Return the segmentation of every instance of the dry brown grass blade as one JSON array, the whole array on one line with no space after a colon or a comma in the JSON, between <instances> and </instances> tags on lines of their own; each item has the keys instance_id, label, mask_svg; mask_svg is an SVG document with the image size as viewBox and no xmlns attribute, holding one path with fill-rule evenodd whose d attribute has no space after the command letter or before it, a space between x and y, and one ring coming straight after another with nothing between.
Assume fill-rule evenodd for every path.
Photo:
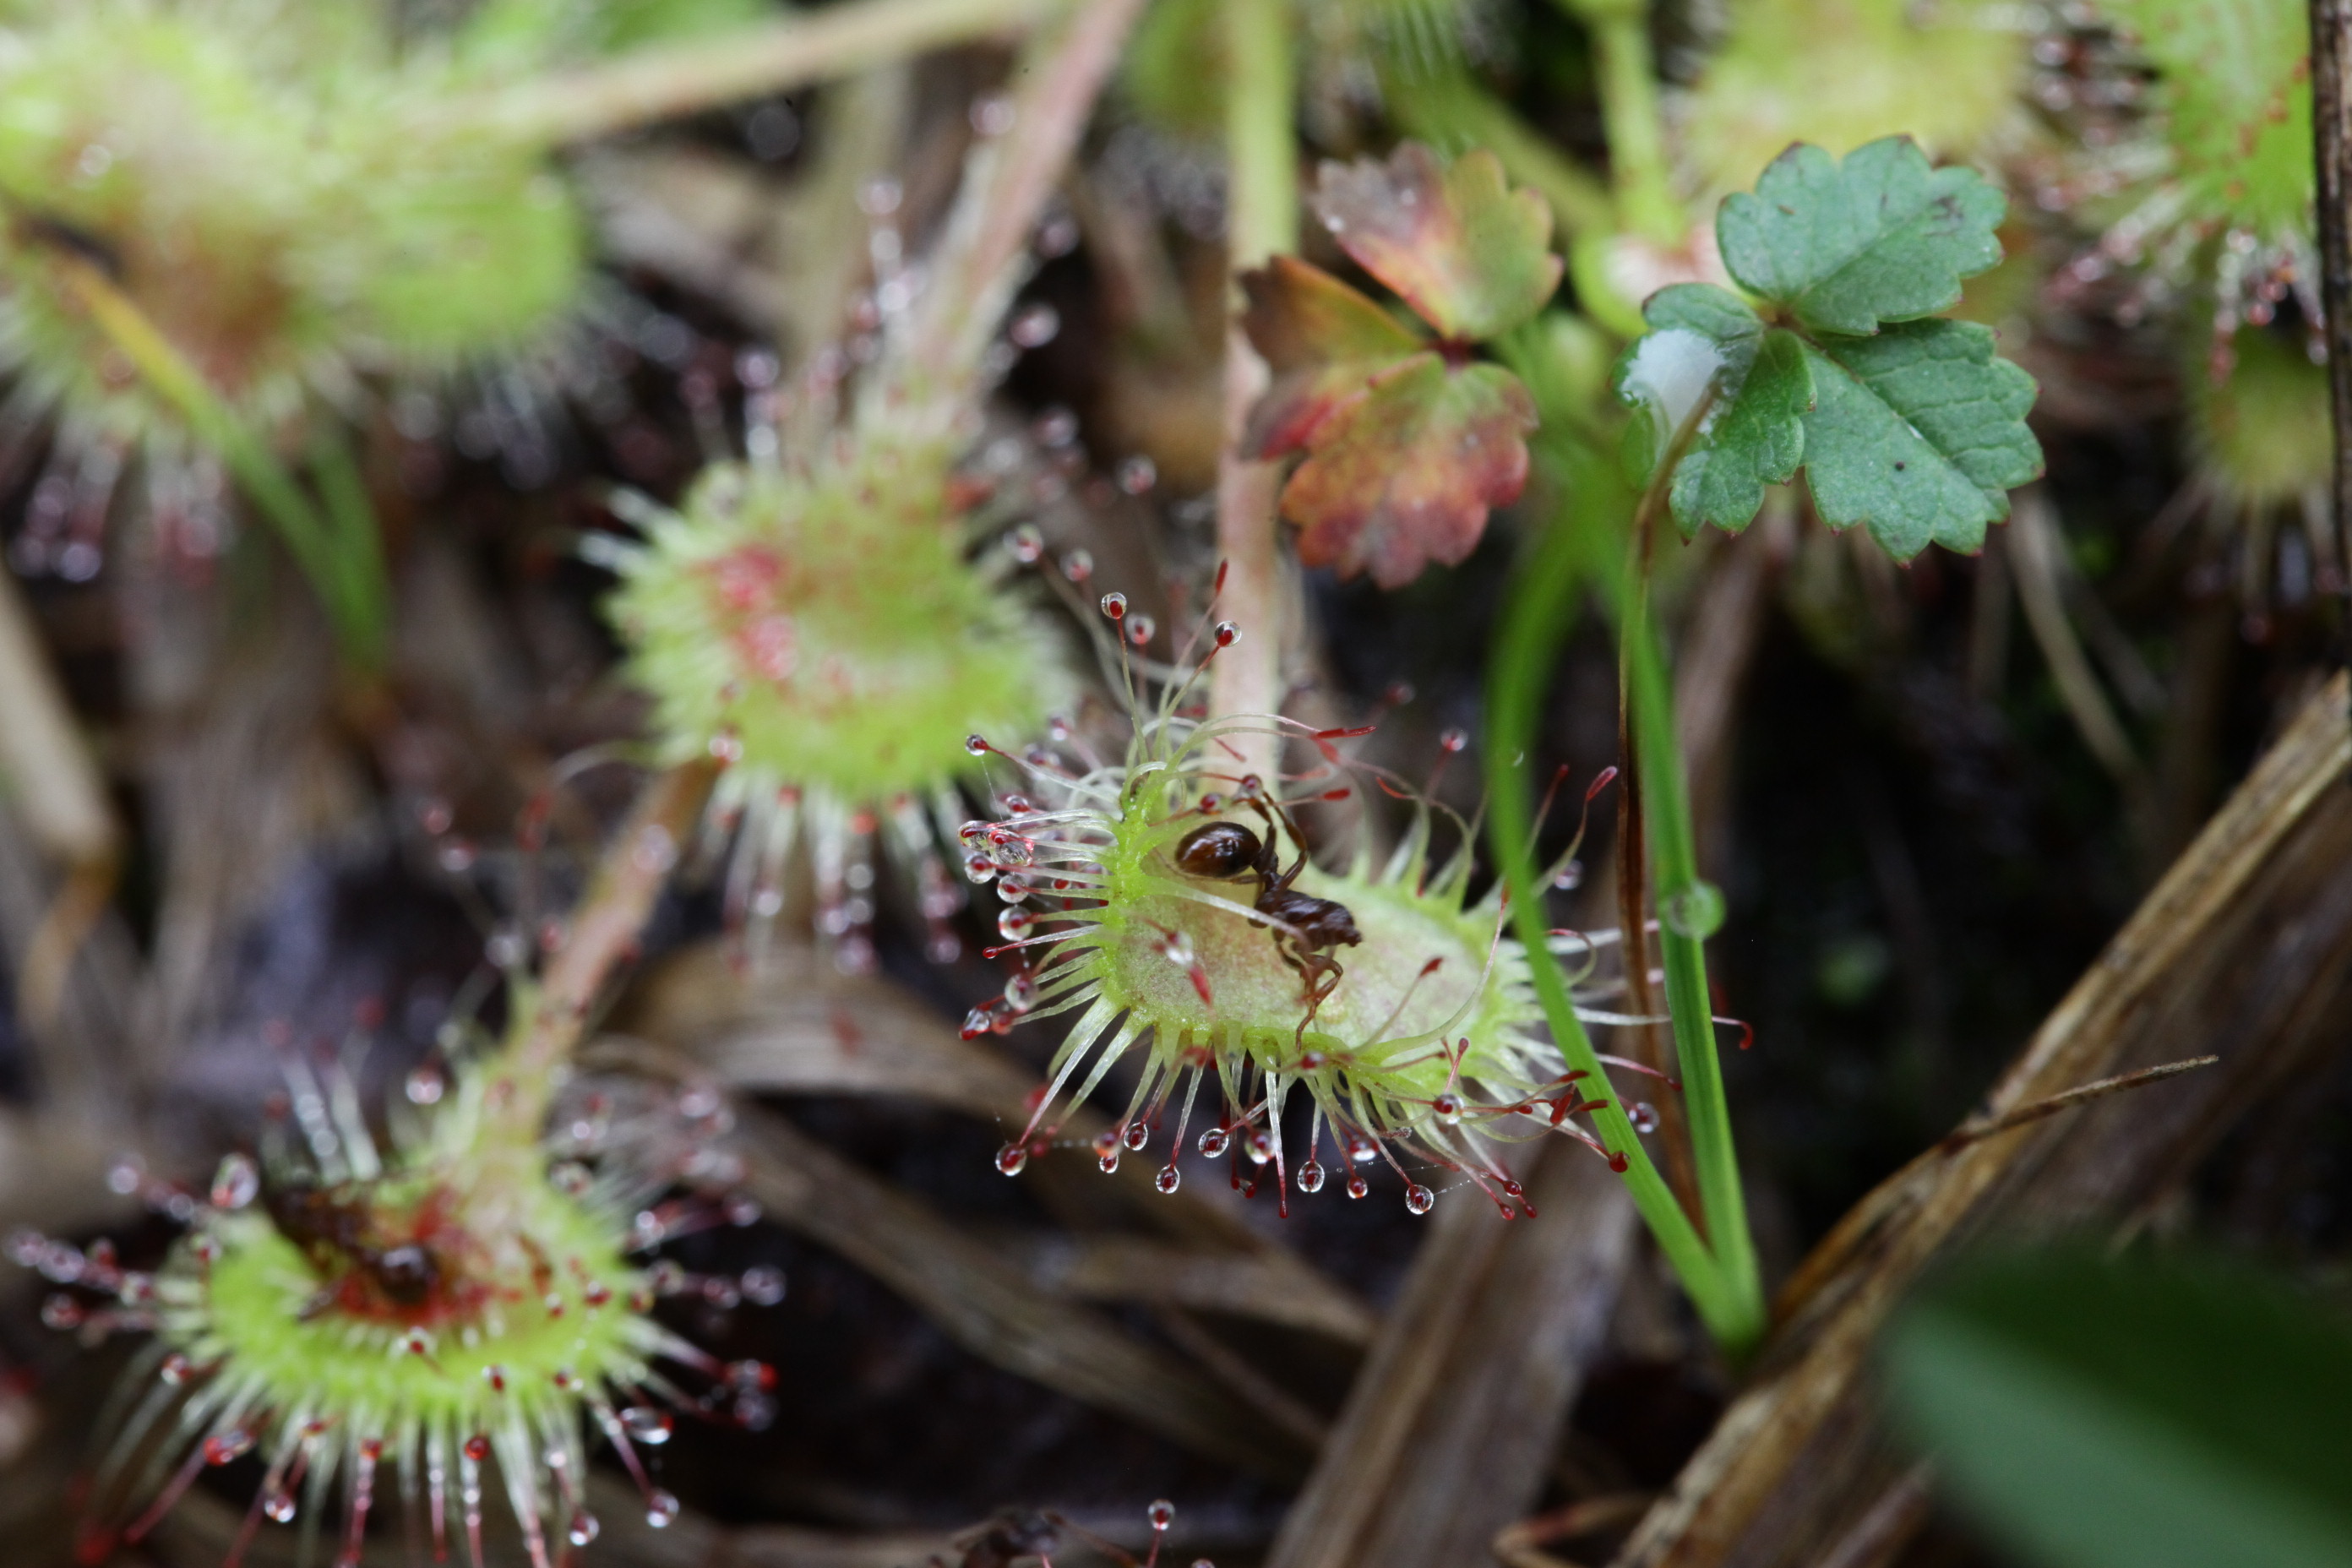
<instances>
[{"instance_id":1,"label":"dry brown grass blade","mask_svg":"<svg viewBox=\"0 0 2352 1568\"><path fill-rule=\"evenodd\" d=\"M1049 1289L1081 1299L1162 1303L1283 1324L1354 1345L1369 1345L1378 1329L1378 1317L1357 1298L1314 1275L1314 1288L1298 1289L1301 1264L1286 1254L1273 1251L1209 1252L1129 1236L1079 1234L1060 1235L1026 1245L1020 1256L1028 1273Z\"/></svg>"},{"instance_id":2,"label":"dry brown grass blade","mask_svg":"<svg viewBox=\"0 0 2352 1568\"><path fill-rule=\"evenodd\" d=\"M1618 1559L1619 1568L1764 1568L1816 1562L1862 1524L1900 1479L1873 1417L1861 1378L1879 1324L1925 1266L1995 1224L2055 1226L2127 1215L2183 1178L2232 1122L2339 1037L2352 973L2352 791L2344 782L2352 750L2342 676L2314 698L2050 1017L1989 1100L1990 1119L2102 1077L2212 1050L2221 1065L1950 1152L1930 1151L1877 1189L1814 1251L1782 1296L1782 1321L1748 1387Z\"/></svg>"},{"instance_id":3,"label":"dry brown grass blade","mask_svg":"<svg viewBox=\"0 0 2352 1568\"><path fill-rule=\"evenodd\" d=\"M641 984L619 1023L633 1033L675 1044L729 1086L757 1092L905 1095L1014 1129L1026 1121L1035 1077L989 1047L963 1040L928 1006L887 981L843 974L803 944L779 944L762 978L738 979L714 943L672 958ZM1283 1323L1359 1345L1369 1341L1375 1317L1360 1299L1226 1211L1189 1192L1163 1195L1154 1188L1147 1162L1128 1161L1109 1177L1096 1171L1093 1160L1035 1161L1025 1176L1049 1204L1141 1219L1178 1244L1096 1234L1058 1240L1032 1257L1041 1278L1055 1289L1099 1300L1153 1300ZM1067 1135L1083 1142L1101 1129L1100 1119L1083 1113L1070 1120Z\"/></svg>"},{"instance_id":4,"label":"dry brown grass blade","mask_svg":"<svg viewBox=\"0 0 2352 1568\"><path fill-rule=\"evenodd\" d=\"M1286 1520L1268 1561L1269 1568L1414 1568L1483 1562L1496 1532L1532 1506L1585 1363L1603 1335L1633 1237L1633 1211L1606 1164L1562 1138L1535 1145L1526 1183L1540 1217L1505 1223L1471 1191L1455 1192L1442 1208L1307 1486Z\"/></svg>"},{"instance_id":5,"label":"dry brown grass blade","mask_svg":"<svg viewBox=\"0 0 2352 1568\"><path fill-rule=\"evenodd\" d=\"M1139 1342L1099 1316L1042 1289L996 1251L919 1202L831 1152L776 1116L750 1111L742 1118L743 1145L751 1159L747 1188L771 1216L841 1255L915 1304L957 1343L1000 1366L1134 1422L1210 1456L1279 1476L1296 1475L1304 1468L1302 1450L1168 1353Z\"/></svg>"}]
</instances>

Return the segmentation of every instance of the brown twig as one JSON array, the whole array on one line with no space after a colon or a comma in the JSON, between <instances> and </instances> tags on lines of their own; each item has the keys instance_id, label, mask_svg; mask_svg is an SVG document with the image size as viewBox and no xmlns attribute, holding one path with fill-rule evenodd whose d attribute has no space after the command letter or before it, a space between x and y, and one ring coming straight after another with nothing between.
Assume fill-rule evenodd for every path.
<instances>
[{"instance_id":1,"label":"brown twig","mask_svg":"<svg viewBox=\"0 0 2352 1568\"><path fill-rule=\"evenodd\" d=\"M1942 1139L1938 1148L1948 1152L2118 1091L2135 1089L2220 1063L2221 1057L2209 1055L2108 1077L2019 1107L1999 1116L1965 1124Z\"/></svg>"}]
</instances>

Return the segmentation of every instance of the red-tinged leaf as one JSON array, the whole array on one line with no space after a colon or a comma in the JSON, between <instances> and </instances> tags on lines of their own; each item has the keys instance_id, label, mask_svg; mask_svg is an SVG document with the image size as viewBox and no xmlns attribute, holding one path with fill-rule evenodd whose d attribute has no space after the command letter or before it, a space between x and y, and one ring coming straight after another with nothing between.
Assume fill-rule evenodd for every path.
<instances>
[{"instance_id":1,"label":"red-tinged leaf","mask_svg":"<svg viewBox=\"0 0 2352 1568\"><path fill-rule=\"evenodd\" d=\"M1428 147L1411 142L1401 144L1385 163L1324 163L1311 205L1339 245L1448 339L1467 342L1489 340L1535 316L1558 289L1563 264L1549 249L1552 221L1548 205L1533 192L1509 190L1499 160L1490 151L1476 149L1448 166Z\"/></svg>"},{"instance_id":2,"label":"red-tinged leaf","mask_svg":"<svg viewBox=\"0 0 2352 1568\"><path fill-rule=\"evenodd\" d=\"M1454 367L1436 353L1423 353L1384 372L1345 413L1323 423L1307 461L1292 475L1282 494L1283 515L1302 528L1298 556L1307 566L1333 566L1344 579L1368 571L1382 588L1398 588L1417 577L1429 563L1457 563L1477 544L1491 509L1517 498L1529 466L1524 437L1538 423L1531 397L1511 374L1489 363Z\"/></svg>"},{"instance_id":3,"label":"red-tinged leaf","mask_svg":"<svg viewBox=\"0 0 2352 1568\"><path fill-rule=\"evenodd\" d=\"M1288 256L1276 256L1267 267L1244 273L1241 279L1247 303L1242 324L1275 374L1274 384L1254 410L1242 444L1246 454L1261 460L1307 449L1324 426L1361 401L1374 378L1426 344L1366 296L1315 267Z\"/></svg>"},{"instance_id":4,"label":"red-tinged leaf","mask_svg":"<svg viewBox=\"0 0 2352 1568\"><path fill-rule=\"evenodd\" d=\"M1369 297L1315 266L1289 255L1275 255L1265 267L1244 272L1239 279L1247 302L1242 321L1255 349L1276 374L1348 360L1392 361L1427 346L1421 338Z\"/></svg>"}]
</instances>

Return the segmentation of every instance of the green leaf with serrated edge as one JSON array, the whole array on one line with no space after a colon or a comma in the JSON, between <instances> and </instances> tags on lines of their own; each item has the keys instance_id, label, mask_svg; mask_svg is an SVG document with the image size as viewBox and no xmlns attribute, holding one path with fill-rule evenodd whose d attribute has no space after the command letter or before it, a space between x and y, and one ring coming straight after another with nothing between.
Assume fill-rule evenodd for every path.
<instances>
[{"instance_id":1,"label":"green leaf with serrated edge","mask_svg":"<svg viewBox=\"0 0 2352 1568\"><path fill-rule=\"evenodd\" d=\"M1366 396L1372 380L1428 344L1363 294L1311 265L1288 256L1276 256L1265 267L1241 275L1246 303L1242 323L1252 342L1274 373L1273 384L1253 410L1242 444L1245 454L1263 460L1307 448L1325 424Z\"/></svg>"},{"instance_id":2,"label":"green leaf with serrated edge","mask_svg":"<svg viewBox=\"0 0 2352 1568\"><path fill-rule=\"evenodd\" d=\"M2352 1489L2345 1485L2344 1458L2352 1449L2352 1335L2339 1313L2241 1265L2171 1258L2109 1260L2084 1250L1977 1259L1932 1282L1891 1324L1882 1348L1884 1384L1900 1428L1934 1458L1940 1488L2020 1560L2063 1568L2208 1568L2221 1563L2308 1568L2352 1563Z\"/></svg>"},{"instance_id":3,"label":"green leaf with serrated edge","mask_svg":"<svg viewBox=\"0 0 2352 1568\"><path fill-rule=\"evenodd\" d=\"M1426 146L1408 141L1386 160L1323 164L1310 205L1342 247L1449 340L1473 342L1493 338L1534 317L1558 289L1563 264L1549 248L1553 219L1546 203L1533 192L1509 190L1499 158L1481 148L1448 165Z\"/></svg>"},{"instance_id":4,"label":"green leaf with serrated edge","mask_svg":"<svg viewBox=\"0 0 2352 1568\"><path fill-rule=\"evenodd\" d=\"M1675 285L1653 296L1643 311L1653 329L1621 361L1617 394L1645 414L1629 435L1628 457L1641 483L1711 384L1716 397L1672 477L1670 497L1674 516L1686 537L1708 521L1736 533L1760 510L1766 486L1792 479L1804 456L1804 416L1814 397L1801 342L1787 331L1768 328L1742 300L1712 285Z\"/></svg>"},{"instance_id":5,"label":"green leaf with serrated edge","mask_svg":"<svg viewBox=\"0 0 2352 1568\"><path fill-rule=\"evenodd\" d=\"M1740 284L1814 331L1866 335L1886 322L1917 319L1948 308L1960 299L1960 279L1995 266L2001 253L1995 232L2006 210L2002 195L1966 167L1935 168L1907 136L1869 142L1839 162L1817 147L1794 145L1766 168L1754 193L1727 196L1717 216L1717 234L1725 266Z\"/></svg>"},{"instance_id":6,"label":"green leaf with serrated edge","mask_svg":"<svg viewBox=\"0 0 2352 1568\"><path fill-rule=\"evenodd\" d=\"M2007 489L2037 477L2042 465L2038 443L2023 421L2036 387L2025 372L1995 356L1993 332L1974 323L1929 321L1894 325L1872 338L1825 337L1808 350L1816 402L1805 420L1806 472L1818 511L1833 529L1863 521L1890 555L1907 561L1931 542L1968 553L1981 549L1987 525L2008 515Z\"/></svg>"},{"instance_id":7,"label":"green leaf with serrated edge","mask_svg":"<svg viewBox=\"0 0 2352 1568\"><path fill-rule=\"evenodd\" d=\"M1497 365L1476 363L1454 368L1433 351L1402 362L1372 382L1365 396L1320 429L1309 458L1290 477L1280 498L1284 516L1302 528L1298 557L1307 566L1332 566L1343 579L1368 571L1382 588L1398 588L1416 578L1430 562L1454 564L1467 556L1482 534L1491 508L1515 500L1525 484L1529 461L1524 438L1538 423L1532 400L1517 378Z\"/></svg>"}]
</instances>

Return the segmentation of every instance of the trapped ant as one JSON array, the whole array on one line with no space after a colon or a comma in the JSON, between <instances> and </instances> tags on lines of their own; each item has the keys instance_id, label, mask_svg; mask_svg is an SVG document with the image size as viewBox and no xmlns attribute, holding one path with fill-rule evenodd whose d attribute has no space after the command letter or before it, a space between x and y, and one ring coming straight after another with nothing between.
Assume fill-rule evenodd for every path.
<instances>
[{"instance_id":1,"label":"trapped ant","mask_svg":"<svg viewBox=\"0 0 2352 1568\"><path fill-rule=\"evenodd\" d=\"M1306 1013L1299 1025L1299 1037L1342 978L1345 970L1327 950L1361 942L1351 911L1340 903L1296 890L1292 886L1308 861L1302 837L1286 811L1262 795L1255 774L1243 780L1242 799L1266 822L1266 837L1238 823L1220 820L1192 830L1178 844L1174 857L1177 867L1191 875L1229 880L1255 875L1259 887L1253 909L1279 924L1272 931L1277 951L1306 985ZM1280 868L1276 828L1286 830L1299 853L1288 868Z\"/></svg>"},{"instance_id":2,"label":"trapped ant","mask_svg":"<svg viewBox=\"0 0 2352 1568\"><path fill-rule=\"evenodd\" d=\"M440 1263L430 1248L415 1241L380 1247L367 1199L344 1188L323 1188L307 1180L265 1185L262 1205L281 1234L296 1245L322 1274L361 1275L384 1302L397 1308L415 1308L426 1302L441 1281ZM327 1283L300 1314L307 1319L331 1305L341 1292L342 1278Z\"/></svg>"}]
</instances>

